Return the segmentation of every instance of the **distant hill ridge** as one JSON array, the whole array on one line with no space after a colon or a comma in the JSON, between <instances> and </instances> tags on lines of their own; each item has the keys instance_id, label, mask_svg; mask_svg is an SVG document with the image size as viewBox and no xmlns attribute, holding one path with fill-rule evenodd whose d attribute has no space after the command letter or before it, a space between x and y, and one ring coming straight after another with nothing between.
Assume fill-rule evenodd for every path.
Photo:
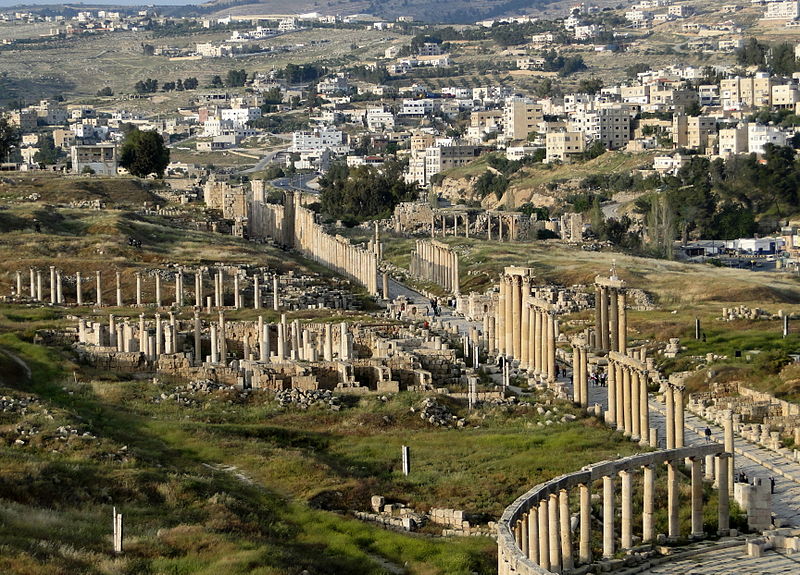
<instances>
[{"instance_id":1,"label":"distant hill ridge","mask_svg":"<svg viewBox=\"0 0 800 575\"><path fill-rule=\"evenodd\" d=\"M235 15L262 14L277 14L318 12L322 14L353 14L360 13L369 14L382 19L394 20L399 16L410 16L418 20L433 23L466 24L480 20L525 13L558 1L556 0L349 0L272 0L261 2L249 2L245 0L215 0L201 5L205 12L217 8L220 15L229 13Z\"/></svg>"}]
</instances>

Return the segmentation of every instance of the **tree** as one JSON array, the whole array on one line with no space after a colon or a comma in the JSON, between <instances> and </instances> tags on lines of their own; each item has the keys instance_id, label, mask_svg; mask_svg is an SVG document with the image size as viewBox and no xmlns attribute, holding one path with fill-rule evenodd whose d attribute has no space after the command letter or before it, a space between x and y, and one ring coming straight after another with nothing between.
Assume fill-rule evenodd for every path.
<instances>
[{"instance_id":1,"label":"tree","mask_svg":"<svg viewBox=\"0 0 800 575\"><path fill-rule=\"evenodd\" d=\"M164 145L163 139L157 132L134 129L127 134L122 146L120 156L120 165L125 168L132 174L138 177L145 177L154 173L163 178L163 173L169 163L170 152Z\"/></svg>"},{"instance_id":2,"label":"tree","mask_svg":"<svg viewBox=\"0 0 800 575\"><path fill-rule=\"evenodd\" d=\"M55 147L52 133L49 133L39 138L39 151L34 156L34 161L41 164L55 164L66 155L60 148Z\"/></svg>"},{"instance_id":3,"label":"tree","mask_svg":"<svg viewBox=\"0 0 800 575\"><path fill-rule=\"evenodd\" d=\"M795 48L793 44L787 43L781 43L772 47L769 53L769 65L773 73L783 75L790 75L799 70L800 66L795 56Z\"/></svg>"},{"instance_id":4,"label":"tree","mask_svg":"<svg viewBox=\"0 0 800 575\"><path fill-rule=\"evenodd\" d=\"M223 87L223 83L221 77L218 75L214 75L211 80L210 85L213 88L219 88Z\"/></svg>"},{"instance_id":5,"label":"tree","mask_svg":"<svg viewBox=\"0 0 800 575\"><path fill-rule=\"evenodd\" d=\"M741 65L748 66L763 66L766 61L766 57L768 50L767 46L758 42L756 38L751 37L741 49L737 50L736 55L737 62Z\"/></svg>"},{"instance_id":6,"label":"tree","mask_svg":"<svg viewBox=\"0 0 800 575\"><path fill-rule=\"evenodd\" d=\"M226 86L231 87L240 87L245 85L247 78L247 72L243 69L238 70L229 70L226 77Z\"/></svg>"},{"instance_id":7,"label":"tree","mask_svg":"<svg viewBox=\"0 0 800 575\"><path fill-rule=\"evenodd\" d=\"M21 140L21 133L4 118L0 118L0 161L5 161L8 157L12 148L18 146Z\"/></svg>"},{"instance_id":8,"label":"tree","mask_svg":"<svg viewBox=\"0 0 800 575\"><path fill-rule=\"evenodd\" d=\"M191 78L186 78L183 82L184 89L189 90L193 90L197 88L198 86L198 81L196 77L189 77Z\"/></svg>"},{"instance_id":9,"label":"tree","mask_svg":"<svg viewBox=\"0 0 800 575\"><path fill-rule=\"evenodd\" d=\"M109 87L107 86L97 91L97 96L104 97L109 97L114 95L114 94L113 90Z\"/></svg>"},{"instance_id":10,"label":"tree","mask_svg":"<svg viewBox=\"0 0 800 575\"><path fill-rule=\"evenodd\" d=\"M153 56L154 54L155 48L153 45L147 44L142 44L143 55L148 56Z\"/></svg>"},{"instance_id":11,"label":"tree","mask_svg":"<svg viewBox=\"0 0 800 575\"><path fill-rule=\"evenodd\" d=\"M413 199L417 193L416 184L406 184L403 178L404 165L397 161L387 161L379 168L372 166L361 166L349 169L344 162L336 162L320 180L321 193L320 198L323 211L329 217L353 222L376 217L387 217L399 202Z\"/></svg>"}]
</instances>

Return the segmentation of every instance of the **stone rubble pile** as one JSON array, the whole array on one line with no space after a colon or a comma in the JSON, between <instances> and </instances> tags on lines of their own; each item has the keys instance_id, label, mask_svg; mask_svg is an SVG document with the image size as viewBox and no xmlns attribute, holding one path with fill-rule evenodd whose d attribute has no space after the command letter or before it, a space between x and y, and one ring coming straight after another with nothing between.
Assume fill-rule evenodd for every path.
<instances>
[{"instance_id":1,"label":"stone rubble pile","mask_svg":"<svg viewBox=\"0 0 800 575\"><path fill-rule=\"evenodd\" d=\"M301 409L307 409L312 406L316 405L321 406L326 406L333 411L338 411L342 408L339 399L333 395L330 390L304 390L294 388L286 390L280 390L276 392L275 397L276 401L283 407L295 406Z\"/></svg>"},{"instance_id":2,"label":"stone rubble pile","mask_svg":"<svg viewBox=\"0 0 800 575\"><path fill-rule=\"evenodd\" d=\"M434 398L428 397L420 405L420 418L437 427L464 427L466 423L465 419L459 418L455 415L445 406L441 404ZM414 408L411 408L412 413L415 412Z\"/></svg>"},{"instance_id":3,"label":"stone rubble pile","mask_svg":"<svg viewBox=\"0 0 800 575\"><path fill-rule=\"evenodd\" d=\"M216 382L209 380L200 380L190 382L183 386L177 386L170 392L163 392L152 400L157 404L167 401L174 401L180 405L189 406L194 406L203 403L197 397L216 393L220 391L233 392L237 395L239 399L246 399L251 395L251 390L238 390L229 385Z\"/></svg>"},{"instance_id":4,"label":"stone rubble pile","mask_svg":"<svg viewBox=\"0 0 800 575\"><path fill-rule=\"evenodd\" d=\"M18 398L7 396L2 396L0 399L0 410L4 413L18 413L24 415L28 413L29 408L38 403L38 399L34 397L24 397Z\"/></svg>"}]
</instances>

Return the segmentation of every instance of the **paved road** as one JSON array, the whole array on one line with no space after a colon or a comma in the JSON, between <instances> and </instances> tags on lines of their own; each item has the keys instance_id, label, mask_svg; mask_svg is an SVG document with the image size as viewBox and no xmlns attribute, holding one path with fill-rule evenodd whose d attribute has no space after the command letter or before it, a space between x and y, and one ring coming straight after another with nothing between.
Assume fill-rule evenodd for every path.
<instances>
[{"instance_id":1,"label":"paved road","mask_svg":"<svg viewBox=\"0 0 800 575\"><path fill-rule=\"evenodd\" d=\"M285 190L293 190L315 195L319 194L319 190L309 186L309 183L319 175L315 173L309 173L307 174L299 174L287 177L274 179L270 183L275 187Z\"/></svg>"},{"instance_id":2,"label":"paved road","mask_svg":"<svg viewBox=\"0 0 800 575\"><path fill-rule=\"evenodd\" d=\"M748 477L776 478L776 492L773 498L773 512L788 525L800 527L800 463L790 461L781 455L754 444L735 434L734 443L735 455L735 469L744 471ZM705 442L704 431L707 425L711 430L713 439L722 440L724 433L722 427L702 419L686 411L685 416L685 441L687 445L697 445ZM662 445L666 436L665 415L665 407L651 396L649 403L650 407L650 426L658 429L659 440ZM597 403L607 410L607 387L589 387L590 403ZM776 469L794 478L789 479L779 474ZM772 470L758 461L773 467Z\"/></svg>"},{"instance_id":3,"label":"paved road","mask_svg":"<svg viewBox=\"0 0 800 575\"><path fill-rule=\"evenodd\" d=\"M775 552L767 552L763 557L755 558L747 556L744 544L726 549L714 549L702 554L666 562L641 572L654 575L774 575L783 574L787 575L800 573L800 561L793 556L789 556Z\"/></svg>"}]
</instances>

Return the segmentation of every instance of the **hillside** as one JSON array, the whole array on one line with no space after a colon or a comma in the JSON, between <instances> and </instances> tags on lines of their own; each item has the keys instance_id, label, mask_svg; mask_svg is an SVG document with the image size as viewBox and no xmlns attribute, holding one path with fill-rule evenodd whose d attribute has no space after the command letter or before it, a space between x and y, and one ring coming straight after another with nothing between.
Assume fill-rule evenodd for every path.
<instances>
[{"instance_id":1,"label":"hillside","mask_svg":"<svg viewBox=\"0 0 800 575\"><path fill-rule=\"evenodd\" d=\"M395 20L398 16L410 16L417 20L433 23L470 24L478 20L531 12L536 8L554 3L549 0L536 0L529 2L522 0L478 0L471 2L455 1L399 0L359 0L352 2L346 2L342 0L331 0L327 2L304 0L297 2L289 2L285 0L270 0L263 2L244 3L222 0L204 4L203 8L207 10L218 8L218 15L287 14L295 14L307 12L319 12L325 14L369 14L379 19Z\"/></svg>"}]
</instances>

